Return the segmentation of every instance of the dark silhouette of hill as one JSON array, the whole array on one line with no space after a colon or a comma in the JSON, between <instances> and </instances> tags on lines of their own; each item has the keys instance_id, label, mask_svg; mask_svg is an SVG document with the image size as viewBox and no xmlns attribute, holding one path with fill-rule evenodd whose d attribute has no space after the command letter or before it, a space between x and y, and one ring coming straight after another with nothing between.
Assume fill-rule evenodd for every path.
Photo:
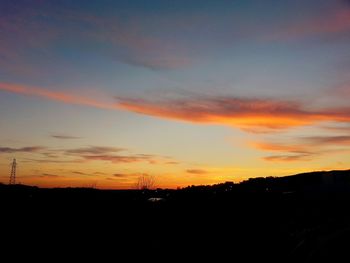
<instances>
[{"instance_id":1,"label":"dark silhouette of hill","mask_svg":"<svg viewBox=\"0 0 350 263\"><path fill-rule=\"evenodd\" d=\"M0 185L2 239L5 244L0 248L3 258L23 256L37 260L41 257L47 260L44 252L58 259L82 259L98 256L100 261L107 256L113 261L124 262L121 258L128 257L127 263L137 259L157 261L210 260L217 262L248 262L252 261L283 262L348 262L350 258L348 251L350 243L350 170L344 171L314 172L282 177L253 178L237 184L230 182L208 186L191 186L176 190L163 189L151 190L100 190L88 188L57 188L49 189L20 185Z\"/></svg>"}]
</instances>

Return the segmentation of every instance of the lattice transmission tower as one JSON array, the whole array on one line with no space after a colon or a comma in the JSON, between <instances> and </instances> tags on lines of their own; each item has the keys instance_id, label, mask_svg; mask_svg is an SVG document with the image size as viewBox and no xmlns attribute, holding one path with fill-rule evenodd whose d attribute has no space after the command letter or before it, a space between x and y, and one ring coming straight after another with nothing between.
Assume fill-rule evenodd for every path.
<instances>
[{"instance_id":1,"label":"lattice transmission tower","mask_svg":"<svg viewBox=\"0 0 350 263\"><path fill-rule=\"evenodd\" d=\"M15 185L16 183L16 168L17 166L16 159L13 159L12 165L11 166L11 170L9 182L10 185Z\"/></svg>"}]
</instances>

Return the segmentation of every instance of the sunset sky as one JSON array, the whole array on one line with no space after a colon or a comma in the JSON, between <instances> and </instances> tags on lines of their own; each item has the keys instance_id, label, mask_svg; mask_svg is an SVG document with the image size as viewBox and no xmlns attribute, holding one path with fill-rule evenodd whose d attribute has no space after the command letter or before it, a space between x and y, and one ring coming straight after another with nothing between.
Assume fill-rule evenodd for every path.
<instances>
[{"instance_id":1,"label":"sunset sky","mask_svg":"<svg viewBox=\"0 0 350 263\"><path fill-rule=\"evenodd\" d=\"M211 184L229 181L239 182L250 177L279 176L315 170L350 169L350 1L338 0L217 0L213 1L179 0L110 0L88 1L2 0L0 4L0 182L8 183L11 160L16 157L18 163L17 182L46 187L78 186L104 188L132 188L140 175L154 176L157 186L173 188L196 184Z\"/></svg>"}]
</instances>

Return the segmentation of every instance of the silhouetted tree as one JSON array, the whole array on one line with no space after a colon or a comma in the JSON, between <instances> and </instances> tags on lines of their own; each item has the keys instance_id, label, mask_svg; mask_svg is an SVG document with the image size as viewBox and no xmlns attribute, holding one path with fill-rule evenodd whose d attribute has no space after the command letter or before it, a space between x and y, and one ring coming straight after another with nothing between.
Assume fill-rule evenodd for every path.
<instances>
[{"instance_id":1,"label":"silhouetted tree","mask_svg":"<svg viewBox=\"0 0 350 263\"><path fill-rule=\"evenodd\" d=\"M155 183L155 178L152 176L146 174L142 174L138 179L136 183L136 189L143 190L149 190L154 188L156 184Z\"/></svg>"}]
</instances>

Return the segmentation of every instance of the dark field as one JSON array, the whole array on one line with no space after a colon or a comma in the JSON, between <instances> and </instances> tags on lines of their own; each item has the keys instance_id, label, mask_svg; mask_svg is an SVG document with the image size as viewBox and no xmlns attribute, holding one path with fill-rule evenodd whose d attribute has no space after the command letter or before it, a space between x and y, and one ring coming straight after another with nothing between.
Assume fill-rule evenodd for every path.
<instances>
[{"instance_id":1,"label":"dark field","mask_svg":"<svg viewBox=\"0 0 350 263\"><path fill-rule=\"evenodd\" d=\"M264 178L252 179L239 184L228 183L211 186L190 187L178 190L163 190L141 191L133 190L125 191L86 189L82 188L46 189L18 185L12 186L0 185L1 211L1 252L6 259L8 255L14 259L25 256L26 260L35 259L57 260L98 258L98 262L108 257L110 262L130 262L134 259L145 261L179 261L190 260L197 262L208 260L212 262L318 262L350 262L350 171L334 171L304 174L280 178Z\"/></svg>"}]
</instances>

